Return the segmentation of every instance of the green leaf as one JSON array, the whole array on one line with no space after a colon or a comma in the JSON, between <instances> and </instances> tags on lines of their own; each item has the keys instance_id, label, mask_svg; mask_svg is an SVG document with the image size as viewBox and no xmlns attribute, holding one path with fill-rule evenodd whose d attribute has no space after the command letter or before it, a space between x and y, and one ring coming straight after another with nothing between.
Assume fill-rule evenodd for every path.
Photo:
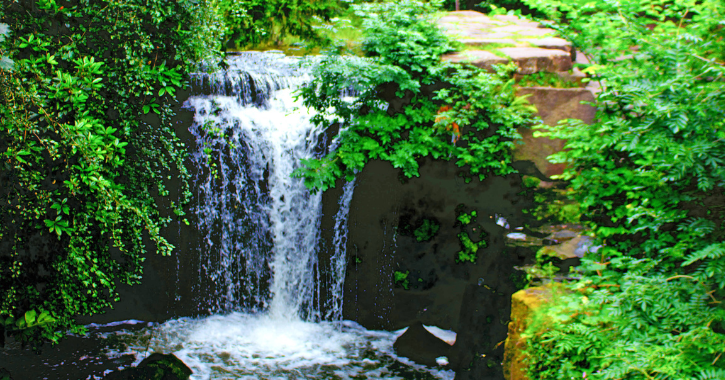
<instances>
[{"instance_id":1,"label":"green leaf","mask_svg":"<svg viewBox=\"0 0 725 380\"><path fill-rule=\"evenodd\" d=\"M27 326L31 326L35 323L37 314L38 313L34 310L30 310L26 312L24 318L27 325Z\"/></svg>"}]
</instances>

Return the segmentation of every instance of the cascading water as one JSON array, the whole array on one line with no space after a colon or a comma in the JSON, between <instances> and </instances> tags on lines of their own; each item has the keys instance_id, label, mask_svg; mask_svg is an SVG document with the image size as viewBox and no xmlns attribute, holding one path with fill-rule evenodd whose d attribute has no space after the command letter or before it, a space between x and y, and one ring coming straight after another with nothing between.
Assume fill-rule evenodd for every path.
<instances>
[{"instance_id":1,"label":"cascading water","mask_svg":"<svg viewBox=\"0 0 725 380\"><path fill-rule=\"evenodd\" d=\"M185 103L196 112L192 132L197 138L198 151L193 155L193 163L199 170L196 178L198 227L206 237L200 250L202 259L200 283L212 281L203 302L212 316L201 318L179 318L139 332L125 333L126 351L113 353L172 352L194 370L193 379L399 379L410 378L451 379L454 372L426 368L394 355L392 345L398 332L370 331L351 321L342 321L342 292L346 262L347 216L355 182L345 184L335 222L333 254L329 268L320 268L316 252L320 233L321 195L311 195L300 180L290 176L301 160L325 153L325 132L310 123L311 114L293 99L293 89L310 79L295 59L274 54L248 53L229 58L229 70L214 74L197 74L192 79L207 95L194 95ZM326 300L319 300L320 286L328 286L331 296ZM319 280L324 270L330 283L324 284ZM137 364L147 355L138 355Z\"/></svg>"}]
</instances>

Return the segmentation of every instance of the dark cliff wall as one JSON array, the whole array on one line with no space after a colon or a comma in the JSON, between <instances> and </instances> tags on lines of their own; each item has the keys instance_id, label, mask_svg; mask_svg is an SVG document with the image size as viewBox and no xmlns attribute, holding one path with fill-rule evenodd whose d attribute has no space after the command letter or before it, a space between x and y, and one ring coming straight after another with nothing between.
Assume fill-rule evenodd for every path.
<instances>
[{"instance_id":1,"label":"dark cliff wall","mask_svg":"<svg viewBox=\"0 0 725 380\"><path fill-rule=\"evenodd\" d=\"M496 224L496 215L504 217L512 227L523 224L522 208L528 206L527 199L517 194L522 191L520 176L493 177L467 184L457 174L460 169L453 162L426 160L421 162L420 177L401 180L400 172L387 162L371 161L358 176L348 221L349 232L347 246L348 263L344 288L343 319L356 321L367 328L393 330L409 326L417 321L458 332L455 346L456 358L449 358L462 377L501 378L500 363L503 357L503 342L506 336L511 296L517 289L513 279L517 274L513 267L533 259L530 251L505 246L506 229ZM458 235L463 230L476 241L481 228L488 246L478 251L476 263L456 262L457 252L462 249ZM441 226L430 241L418 242L412 232L426 219ZM325 206L322 226L331 226L330 218L334 218L336 197L331 193L322 198ZM468 213L476 209L478 216L475 222L463 227L457 221L460 209ZM408 272L408 290L394 281L394 271ZM329 246L330 235L323 230L323 246ZM322 257L330 256L323 248Z\"/></svg>"}]
</instances>

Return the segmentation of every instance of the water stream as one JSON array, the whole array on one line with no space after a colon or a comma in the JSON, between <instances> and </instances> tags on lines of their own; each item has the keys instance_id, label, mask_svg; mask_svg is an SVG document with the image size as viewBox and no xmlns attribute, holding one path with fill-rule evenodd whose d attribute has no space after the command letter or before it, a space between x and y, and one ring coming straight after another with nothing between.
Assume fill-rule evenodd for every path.
<instances>
[{"instance_id":1,"label":"water stream","mask_svg":"<svg viewBox=\"0 0 725 380\"><path fill-rule=\"evenodd\" d=\"M342 320L342 292L346 262L347 216L355 182L345 184L335 221L334 244L331 262L323 267L317 255L322 205L320 194L311 195L301 180L289 177L302 158L318 157L337 142L327 142L324 131L310 124L311 113L292 98L294 89L310 79L303 69L297 69L297 59L272 54L249 53L229 58L229 69L222 73L193 75L192 81L205 93L192 96L185 104L196 113L191 131L197 139L198 149L193 156L193 164L199 169L195 181L199 228L205 238L199 248L201 260L200 284L209 279L214 286L203 290L204 297L198 300L212 315L205 317L176 319L132 331L128 329L103 333L125 342L119 349L110 349L109 356L135 355L136 364L152 352L172 352L194 370L193 379L453 379L453 372L423 367L393 354L392 343L401 332L369 331L354 322ZM329 299L319 299L322 286L329 290Z\"/></svg>"}]
</instances>

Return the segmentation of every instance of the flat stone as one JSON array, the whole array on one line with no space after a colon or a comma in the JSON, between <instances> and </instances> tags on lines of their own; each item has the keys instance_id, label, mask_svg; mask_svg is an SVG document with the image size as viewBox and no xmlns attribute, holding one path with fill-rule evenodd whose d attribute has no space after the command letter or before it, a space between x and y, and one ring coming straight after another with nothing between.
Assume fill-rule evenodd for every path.
<instances>
[{"instance_id":1,"label":"flat stone","mask_svg":"<svg viewBox=\"0 0 725 380\"><path fill-rule=\"evenodd\" d=\"M571 53L572 49L571 43L561 38L553 37L543 37L545 38L530 39L524 40L524 42L532 45L539 48L548 49L555 49L565 51Z\"/></svg>"},{"instance_id":2,"label":"flat stone","mask_svg":"<svg viewBox=\"0 0 725 380\"><path fill-rule=\"evenodd\" d=\"M512 47L520 44L520 42L508 37L498 36L500 37L493 37L489 35L483 36L473 36L459 39L459 41L469 46L483 46L501 44L511 45Z\"/></svg>"},{"instance_id":3,"label":"flat stone","mask_svg":"<svg viewBox=\"0 0 725 380\"><path fill-rule=\"evenodd\" d=\"M535 28L541 27L540 23L523 18L519 18L518 16L512 15L495 15L490 18L501 21L510 23L512 22L518 25Z\"/></svg>"},{"instance_id":4,"label":"flat stone","mask_svg":"<svg viewBox=\"0 0 725 380\"><path fill-rule=\"evenodd\" d=\"M493 72L493 64L505 64L509 62L507 58L500 57L491 52L483 50L470 50L462 52L449 54L442 56L442 60L447 60L456 63L468 63L486 70Z\"/></svg>"},{"instance_id":5,"label":"flat stone","mask_svg":"<svg viewBox=\"0 0 725 380\"><path fill-rule=\"evenodd\" d=\"M507 48L499 48L497 51L508 57L519 66L517 73L522 74L531 74L539 72L552 72L567 71L572 68L570 55L564 51L547 49L524 47L511 47ZM495 64L507 64L509 60L492 52L483 50L468 50L466 51L444 55L441 59L451 61L455 63L469 63L492 72L492 66Z\"/></svg>"},{"instance_id":6,"label":"flat stone","mask_svg":"<svg viewBox=\"0 0 725 380\"><path fill-rule=\"evenodd\" d=\"M561 230L553 233L544 239L548 239L555 242L555 244L557 244L565 241L570 240L580 235L579 234L579 233L574 231L568 230Z\"/></svg>"},{"instance_id":7,"label":"flat stone","mask_svg":"<svg viewBox=\"0 0 725 380\"><path fill-rule=\"evenodd\" d=\"M562 244L550 246L543 247L542 250L544 254L564 260L569 259L580 258L574 253L579 245L581 239L580 235Z\"/></svg>"},{"instance_id":8,"label":"flat stone","mask_svg":"<svg viewBox=\"0 0 725 380\"><path fill-rule=\"evenodd\" d=\"M500 52L511 58L519 67L516 73L525 74L531 74L539 72L554 72L567 71L572 69L571 55L564 51L559 50L524 47L511 47L496 49Z\"/></svg>"},{"instance_id":9,"label":"flat stone","mask_svg":"<svg viewBox=\"0 0 725 380\"><path fill-rule=\"evenodd\" d=\"M515 16L503 15L489 17L484 14L473 11L459 11L457 12L449 12L444 16L437 20L437 24L451 37L469 46L478 46L494 44L509 44L519 47L536 47L561 50L572 53L573 49L570 42L556 37L557 32L552 29L543 27L539 23Z\"/></svg>"},{"instance_id":10,"label":"flat stone","mask_svg":"<svg viewBox=\"0 0 725 380\"><path fill-rule=\"evenodd\" d=\"M513 24L508 25L492 27L491 30L493 32L502 32L515 34L521 36L552 36L556 34L555 30L547 28L542 28L522 27L521 25Z\"/></svg>"}]
</instances>

